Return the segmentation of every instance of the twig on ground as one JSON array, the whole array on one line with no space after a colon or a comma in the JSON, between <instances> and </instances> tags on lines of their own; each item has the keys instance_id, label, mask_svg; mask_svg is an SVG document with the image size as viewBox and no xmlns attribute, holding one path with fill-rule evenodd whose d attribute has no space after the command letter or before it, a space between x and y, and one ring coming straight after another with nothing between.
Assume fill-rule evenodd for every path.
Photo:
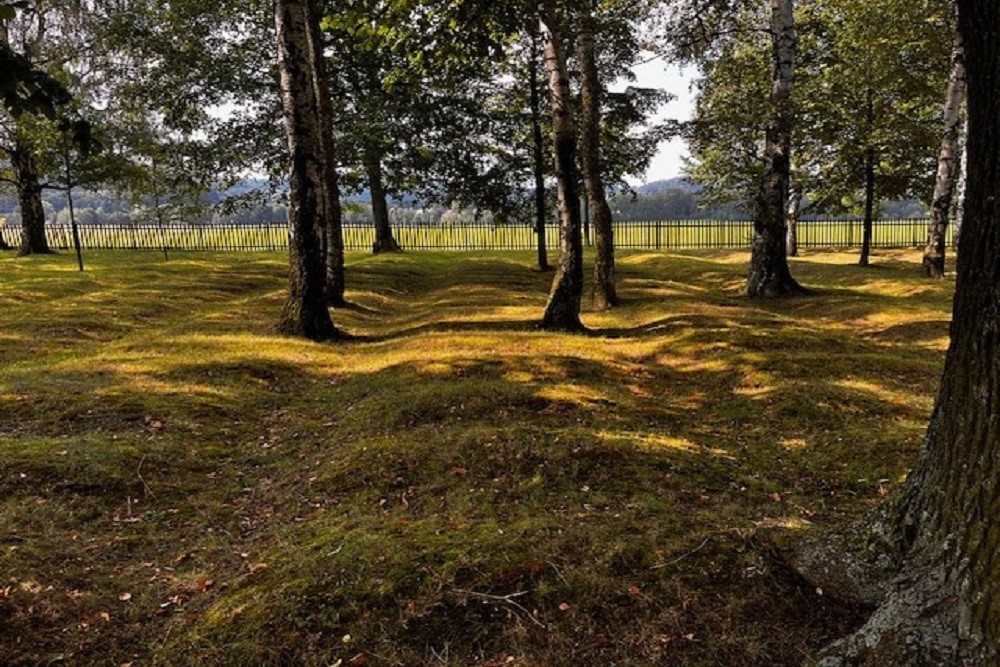
<instances>
[{"instance_id":1,"label":"twig on ground","mask_svg":"<svg viewBox=\"0 0 1000 667\"><path fill-rule=\"evenodd\" d=\"M683 554L676 558L668 562L657 565L650 568L652 570L660 569L675 564L699 551L706 546L710 539L711 538L705 538L705 540L696 548Z\"/></svg>"},{"instance_id":2,"label":"twig on ground","mask_svg":"<svg viewBox=\"0 0 1000 667\"><path fill-rule=\"evenodd\" d=\"M514 598L526 595L528 591L523 591L503 596L494 595L461 589L452 589L452 592L483 600L489 602L507 604L519 610L525 614L531 622L543 629L547 629L547 626L540 621L526 608L522 605L513 600Z\"/></svg>"},{"instance_id":3,"label":"twig on ground","mask_svg":"<svg viewBox=\"0 0 1000 667\"><path fill-rule=\"evenodd\" d=\"M143 477L141 473L142 466L145 460L146 456L144 453L136 469L136 473L138 477L144 488L146 495L150 497L155 498L155 494L151 490L151 489Z\"/></svg>"}]
</instances>

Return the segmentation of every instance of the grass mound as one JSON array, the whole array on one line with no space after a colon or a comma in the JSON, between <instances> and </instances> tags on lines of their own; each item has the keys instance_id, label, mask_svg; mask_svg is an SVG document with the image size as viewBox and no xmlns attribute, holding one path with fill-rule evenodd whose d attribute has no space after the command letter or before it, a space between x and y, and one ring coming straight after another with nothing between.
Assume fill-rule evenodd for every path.
<instances>
[{"instance_id":1,"label":"grass mound","mask_svg":"<svg viewBox=\"0 0 1000 667\"><path fill-rule=\"evenodd\" d=\"M351 309L334 313L338 325L358 337L347 343L317 345L274 335L286 272L280 255L186 255L166 263L151 254L94 254L87 274L76 274L70 257L0 258L0 628L0 662L5 664L312 665L699 665L798 665L814 649L855 626L862 614L803 586L782 564L781 551L805 534L847 520L876 502L904 477L926 425L946 346L951 285L920 279L918 252L884 254L877 275L852 267L853 255L822 254L795 261L794 272L818 293L803 299L765 303L740 298L745 256L731 253L624 254L619 263L622 309L585 315L589 335L556 335L536 330L550 277L530 271L530 254L502 253L349 257Z\"/></svg>"}]
</instances>

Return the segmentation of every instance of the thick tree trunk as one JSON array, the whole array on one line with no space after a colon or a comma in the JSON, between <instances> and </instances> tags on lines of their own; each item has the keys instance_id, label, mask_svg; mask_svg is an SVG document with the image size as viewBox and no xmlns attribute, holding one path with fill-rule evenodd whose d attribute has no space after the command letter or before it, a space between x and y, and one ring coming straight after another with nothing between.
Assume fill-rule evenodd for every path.
<instances>
[{"instance_id":1,"label":"thick tree trunk","mask_svg":"<svg viewBox=\"0 0 1000 667\"><path fill-rule=\"evenodd\" d=\"M531 32L531 54L529 62L530 101L533 144L533 172L535 189L534 196L535 218L535 230L537 238L537 254L538 270L549 271L546 232L546 200L544 154L544 141L541 123L541 99L538 77L538 48L537 27L528 28Z\"/></svg>"},{"instance_id":2,"label":"thick tree trunk","mask_svg":"<svg viewBox=\"0 0 1000 667\"><path fill-rule=\"evenodd\" d=\"M578 41L578 59L581 72L581 152L583 171L583 178L589 210L593 212L593 223L596 251L592 300L594 308L600 310L611 308L620 304L616 291L614 237L611 210L607 200L602 174L602 161L600 141L600 127L601 121L600 100L601 88L595 52L594 19L590 12L585 10L581 19Z\"/></svg>"},{"instance_id":3,"label":"thick tree trunk","mask_svg":"<svg viewBox=\"0 0 1000 667\"><path fill-rule=\"evenodd\" d=\"M583 286L583 251L576 165L577 138L575 125L572 114L568 74L561 35L557 28L555 11L551 5L546 5L542 33L545 44L545 59L551 97L555 154L558 205L560 216L560 238L561 254L559 266L554 278L542 323L543 328L566 331L578 331L583 329L580 314Z\"/></svg>"},{"instance_id":4,"label":"thick tree trunk","mask_svg":"<svg viewBox=\"0 0 1000 667\"><path fill-rule=\"evenodd\" d=\"M326 232L325 243L326 286L328 304L332 307L343 307L347 305L344 295L345 291L343 220L337 170L337 158L333 126L333 107L326 75L326 65L320 27L323 7L319 0L309 0L309 36L311 62L314 78L313 84L316 97L316 109L320 130L323 186L320 193Z\"/></svg>"},{"instance_id":5,"label":"thick tree trunk","mask_svg":"<svg viewBox=\"0 0 1000 667\"><path fill-rule=\"evenodd\" d=\"M373 253L399 252L401 249L394 238L389 219L387 197L383 181L381 161L377 155L370 153L365 158L365 167L369 183L375 231L375 241L373 245Z\"/></svg>"},{"instance_id":6,"label":"thick tree trunk","mask_svg":"<svg viewBox=\"0 0 1000 667\"><path fill-rule=\"evenodd\" d=\"M39 180L38 168L31 147L18 137L15 141L15 148L10 154L11 166L14 174L21 213L21 242L19 255L45 254L52 253L46 239L45 222L45 215L41 196L42 190Z\"/></svg>"},{"instance_id":7,"label":"thick tree trunk","mask_svg":"<svg viewBox=\"0 0 1000 667\"><path fill-rule=\"evenodd\" d=\"M865 267L870 265L870 260L873 232L875 208L876 186L875 161L876 157L874 149L869 148L865 154L864 174L865 180L865 204L863 224L863 235L861 253L858 265Z\"/></svg>"},{"instance_id":8,"label":"thick tree trunk","mask_svg":"<svg viewBox=\"0 0 1000 667\"><path fill-rule=\"evenodd\" d=\"M788 256L793 257L798 257L798 240L797 229L802 207L802 196L799 192L792 190L789 197L786 224L786 248Z\"/></svg>"},{"instance_id":9,"label":"thick tree trunk","mask_svg":"<svg viewBox=\"0 0 1000 667\"><path fill-rule=\"evenodd\" d=\"M785 215L790 185L790 162L794 116L792 97L797 36L795 28L793 0L770 0L773 66L773 83L771 95L773 114L767 131L765 153L765 169L754 222L754 237L746 293L751 298L783 296L799 293L804 291L791 275L788 265L785 230Z\"/></svg>"},{"instance_id":10,"label":"thick tree trunk","mask_svg":"<svg viewBox=\"0 0 1000 667\"><path fill-rule=\"evenodd\" d=\"M960 38L956 38L952 58L952 70L947 91L943 114L944 124L938 158L938 167L931 208L931 220L928 232L928 241L924 253L922 264L925 275L932 278L943 278L945 273L946 235L959 166L959 143L962 123L961 114L965 96L965 73L964 48Z\"/></svg>"},{"instance_id":11,"label":"thick tree trunk","mask_svg":"<svg viewBox=\"0 0 1000 667\"><path fill-rule=\"evenodd\" d=\"M1000 300L996 286L1000 285L1000 96L1000 43L993 32L1000 23L1000 4L992 0L959 0L960 25L966 48L970 123L968 188L963 250L959 253L951 339L938 398L916 468L893 503L847 532L853 539L837 539L807 548L798 559L803 573L815 581L833 583L829 593L867 591L881 604L861 630L831 647L821 658L820 665L1000 665L1000 485ZM882 582L881 587L866 586L865 582Z\"/></svg>"},{"instance_id":12,"label":"thick tree trunk","mask_svg":"<svg viewBox=\"0 0 1000 667\"><path fill-rule=\"evenodd\" d=\"M328 340L339 335L330 318L327 302L325 262L324 177L324 159L321 121L317 112L315 83L316 79L309 36L311 15L307 0L275 0L274 4L282 98L284 107L286 131L291 159L291 170L289 186L290 264L290 292L282 313L280 328L283 333L305 337L317 341Z\"/></svg>"}]
</instances>

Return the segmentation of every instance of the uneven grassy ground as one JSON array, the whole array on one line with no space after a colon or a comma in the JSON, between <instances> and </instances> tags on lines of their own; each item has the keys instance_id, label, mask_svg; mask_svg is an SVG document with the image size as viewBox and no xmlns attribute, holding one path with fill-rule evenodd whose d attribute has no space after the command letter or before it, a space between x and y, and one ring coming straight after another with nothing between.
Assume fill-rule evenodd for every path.
<instances>
[{"instance_id":1,"label":"uneven grassy ground","mask_svg":"<svg viewBox=\"0 0 1000 667\"><path fill-rule=\"evenodd\" d=\"M359 339L326 346L279 338L272 331L283 295L283 255L186 255L166 263L151 254L94 254L86 275L75 274L71 256L0 260L0 664L148 665L798 665L816 648L854 627L863 616L802 585L783 565L782 551L804 534L847 521L898 484L914 456L929 414L946 344L952 285L919 279L918 253L883 253L876 269L858 269L851 254L812 255L794 263L796 276L818 291L808 298L759 304L741 298L744 253L625 254L620 263L621 310L585 316L590 336L565 336L535 331L550 276L530 271L530 254L440 254L350 258L351 310L335 313L338 324Z\"/></svg>"}]
</instances>

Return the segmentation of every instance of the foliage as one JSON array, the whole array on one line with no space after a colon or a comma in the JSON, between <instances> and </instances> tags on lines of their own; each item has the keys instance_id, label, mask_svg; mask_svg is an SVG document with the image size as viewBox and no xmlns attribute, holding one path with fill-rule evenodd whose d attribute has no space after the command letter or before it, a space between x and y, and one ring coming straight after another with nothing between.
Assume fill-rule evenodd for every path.
<instances>
[{"instance_id":1,"label":"foliage","mask_svg":"<svg viewBox=\"0 0 1000 667\"><path fill-rule=\"evenodd\" d=\"M941 103L948 73L952 10L946 2L934 0L873 3L856 0L832 0L801 5L797 14L799 42L795 95L797 122L792 153L794 186L808 196L813 207L828 213L857 213L863 202L865 152L875 150L878 198L885 200L928 197L935 167ZM760 12L744 14L740 29L728 34L704 62L694 121L688 130L693 159L688 172L704 185L710 201L752 201L759 175L770 80L770 59L767 33L752 29L766 19Z\"/></svg>"}]
</instances>

